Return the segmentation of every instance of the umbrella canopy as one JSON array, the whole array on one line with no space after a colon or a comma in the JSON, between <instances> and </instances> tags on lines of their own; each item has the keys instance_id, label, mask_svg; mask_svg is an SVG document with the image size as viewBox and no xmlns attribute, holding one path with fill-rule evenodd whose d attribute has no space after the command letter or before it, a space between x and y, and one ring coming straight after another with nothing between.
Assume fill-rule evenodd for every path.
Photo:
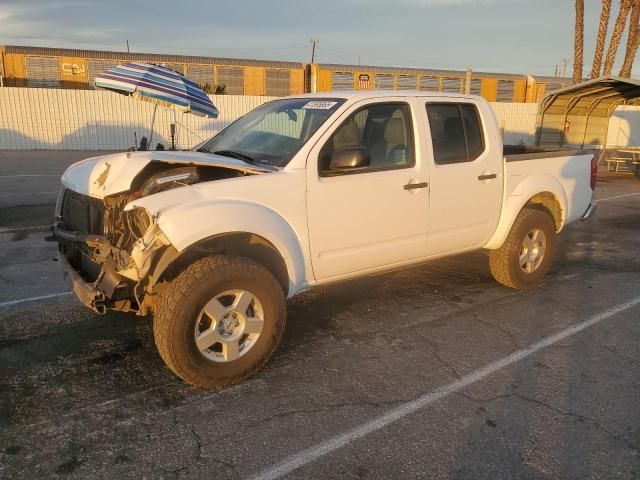
<instances>
[{"instance_id":1,"label":"umbrella canopy","mask_svg":"<svg viewBox=\"0 0 640 480\"><path fill-rule=\"evenodd\" d=\"M133 62L115 66L95 79L95 86L100 87L148 101L169 106L176 105L182 110L196 115L217 118L218 111L204 91L194 82L172 70L161 66L142 63Z\"/></svg>"}]
</instances>

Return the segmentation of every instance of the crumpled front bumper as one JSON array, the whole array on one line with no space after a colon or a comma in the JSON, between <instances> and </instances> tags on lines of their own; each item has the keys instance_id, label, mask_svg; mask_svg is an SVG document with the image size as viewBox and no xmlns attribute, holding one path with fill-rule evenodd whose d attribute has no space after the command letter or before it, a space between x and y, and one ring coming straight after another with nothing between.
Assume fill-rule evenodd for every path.
<instances>
[{"instance_id":1,"label":"crumpled front bumper","mask_svg":"<svg viewBox=\"0 0 640 480\"><path fill-rule=\"evenodd\" d=\"M89 274L95 281L91 282L86 279L87 271L81 272L70 262L70 259L66 256L64 248L59 247L57 260L66 282L83 304L95 312L103 315L109 309L114 309L117 301L122 299L117 298L116 291L122 283L122 278L115 270L114 262L107 256L113 248L105 237L97 235L80 233L63 228L59 222L55 222L53 228L54 235L59 242L71 242L71 245L77 244L90 245L94 250L91 260L96 266L93 276ZM101 255L94 253L101 251Z\"/></svg>"},{"instance_id":2,"label":"crumpled front bumper","mask_svg":"<svg viewBox=\"0 0 640 480\"><path fill-rule=\"evenodd\" d=\"M78 232L67 229L63 222L54 222L53 233L59 244L58 261L64 277L82 303L96 313L103 314L108 310L114 310L126 312L135 312L139 315L146 315L149 311L149 304L144 301L152 292L157 276L150 277L150 273L159 273L152 269L159 266L154 262L159 251L169 244L155 223L147 230L144 236L135 242L131 254L124 250L115 246L105 236Z\"/></svg>"},{"instance_id":3,"label":"crumpled front bumper","mask_svg":"<svg viewBox=\"0 0 640 480\"><path fill-rule=\"evenodd\" d=\"M59 253L57 259L66 283L71 286L74 293L83 304L98 314L105 314L107 310L107 299L104 293L98 289L95 285L85 281L77 271L71 265L63 254Z\"/></svg>"}]
</instances>

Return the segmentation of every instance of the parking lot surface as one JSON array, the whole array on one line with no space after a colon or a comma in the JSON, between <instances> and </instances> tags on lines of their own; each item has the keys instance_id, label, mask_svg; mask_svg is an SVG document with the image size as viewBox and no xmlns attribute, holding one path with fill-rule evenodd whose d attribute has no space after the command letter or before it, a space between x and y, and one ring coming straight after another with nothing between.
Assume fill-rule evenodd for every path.
<instances>
[{"instance_id":1,"label":"parking lot surface","mask_svg":"<svg viewBox=\"0 0 640 480\"><path fill-rule=\"evenodd\" d=\"M601 177L596 192L601 206L591 221L573 224L563 232L552 271L539 287L524 293L501 287L491 279L484 251L431 262L426 265L314 290L290 301L286 337L267 367L245 383L216 392L198 391L180 382L163 364L154 346L150 319L112 313L100 317L85 309L67 292L54 263L55 244L43 241L64 166L91 152L0 152L0 478L263 478L317 479L337 478L640 479L640 181L629 177Z\"/></svg>"}]
</instances>

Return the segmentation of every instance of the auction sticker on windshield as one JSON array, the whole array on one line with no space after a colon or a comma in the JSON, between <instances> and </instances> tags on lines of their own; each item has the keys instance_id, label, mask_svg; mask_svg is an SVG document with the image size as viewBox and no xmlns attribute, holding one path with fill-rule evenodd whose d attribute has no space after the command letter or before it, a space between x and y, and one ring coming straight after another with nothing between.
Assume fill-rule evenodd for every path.
<instances>
[{"instance_id":1,"label":"auction sticker on windshield","mask_svg":"<svg viewBox=\"0 0 640 480\"><path fill-rule=\"evenodd\" d=\"M338 102L332 101L310 101L303 106L302 109L318 109L323 110L330 109L335 106Z\"/></svg>"}]
</instances>

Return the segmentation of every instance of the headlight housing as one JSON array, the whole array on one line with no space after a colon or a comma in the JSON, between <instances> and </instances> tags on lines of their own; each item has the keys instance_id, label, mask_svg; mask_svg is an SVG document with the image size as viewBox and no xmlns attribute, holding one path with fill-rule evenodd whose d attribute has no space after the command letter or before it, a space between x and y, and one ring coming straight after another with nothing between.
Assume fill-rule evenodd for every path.
<instances>
[{"instance_id":1,"label":"headlight housing","mask_svg":"<svg viewBox=\"0 0 640 480\"><path fill-rule=\"evenodd\" d=\"M148 178L142 185L139 191L142 197L179 187L192 184L198 182L200 178L198 171L196 167L182 167L166 170L156 174Z\"/></svg>"}]
</instances>

